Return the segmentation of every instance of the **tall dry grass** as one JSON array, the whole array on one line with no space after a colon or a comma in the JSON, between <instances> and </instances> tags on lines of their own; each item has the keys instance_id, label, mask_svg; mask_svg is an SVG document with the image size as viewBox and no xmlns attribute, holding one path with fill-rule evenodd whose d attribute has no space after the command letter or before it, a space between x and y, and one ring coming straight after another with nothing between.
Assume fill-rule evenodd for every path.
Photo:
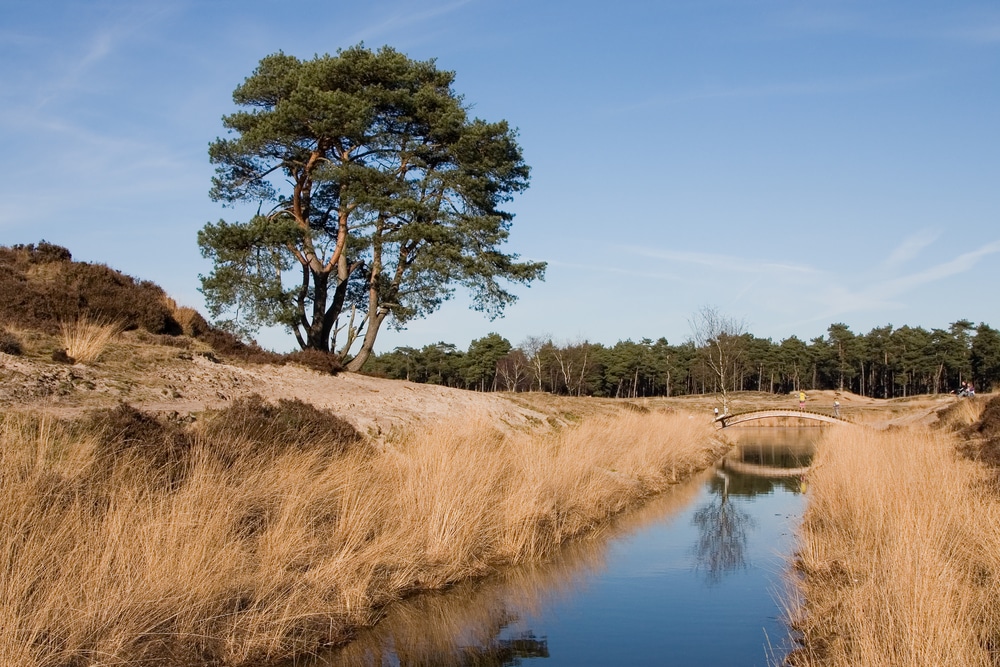
<instances>
[{"instance_id":1,"label":"tall dry grass","mask_svg":"<svg viewBox=\"0 0 1000 667\"><path fill-rule=\"evenodd\" d=\"M191 664L259 665L309 653L377 619L385 605L414 591L438 588L507 564L546 558L564 541L600 526L612 515L709 463L710 425L683 415L631 414L591 421L555 434L501 434L484 421L463 420L416 432L380 451L357 441L338 450L294 442L271 447L252 432L209 428L191 434L122 408L117 414L70 425L43 417L9 414L0 419L0 563L0 664L34 665ZM250 424L243 413L231 421Z\"/></svg>"},{"instance_id":2,"label":"tall dry grass","mask_svg":"<svg viewBox=\"0 0 1000 667\"><path fill-rule=\"evenodd\" d=\"M454 594L416 596L395 605L375 627L359 630L349 645L321 653L315 665L336 665L340 667L370 667L374 665L395 664L397 647L405 647L406 665L500 665L517 664L518 653L509 650L512 643L529 650L544 645L524 636L501 640L501 632L517 619L537 614L554 601L577 592L582 577L605 569L608 550L605 540L634 532L689 504L700 491L706 478L702 472L637 509L623 514L601 529L601 540L581 539L567 544L551 559L505 568L487 580L472 580L459 583L449 591Z\"/></svg>"},{"instance_id":3,"label":"tall dry grass","mask_svg":"<svg viewBox=\"0 0 1000 667\"><path fill-rule=\"evenodd\" d=\"M954 402L943 409L937 412L938 425L943 428L954 431L960 430L969 426L979 420L990 396L980 396L956 398Z\"/></svg>"},{"instance_id":4,"label":"tall dry grass","mask_svg":"<svg viewBox=\"0 0 1000 667\"><path fill-rule=\"evenodd\" d=\"M794 665L936 666L941 665L997 665L1000 630L1000 504L986 468L956 457L952 436L916 427L882 432L858 429L832 431L821 444L815 470L811 475L809 505L801 531L800 591L804 604L791 612L795 625L803 634L803 647L788 659Z\"/></svg>"},{"instance_id":5,"label":"tall dry grass","mask_svg":"<svg viewBox=\"0 0 1000 667\"><path fill-rule=\"evenodd\" d=\"M60 322L61 340L68 356L80 363L91 363L97 360L110 343L123 329L122 323L89 318L85 315L80 315L76 320Z\"/></svg>"}]
</instances>

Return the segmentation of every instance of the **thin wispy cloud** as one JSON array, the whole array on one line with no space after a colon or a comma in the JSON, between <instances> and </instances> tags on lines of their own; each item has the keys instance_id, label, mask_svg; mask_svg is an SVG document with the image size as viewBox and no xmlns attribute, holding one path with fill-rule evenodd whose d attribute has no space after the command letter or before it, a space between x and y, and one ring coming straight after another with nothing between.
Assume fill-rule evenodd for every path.
<instances>
[{"instance_id":1,"label":"thin wispy cloud","mask_svg":"<svg viewBox=\"0 0 1000 667\"><path fill-rule=\"evenodd\" d=\"M40 109L80 90L93 90L95 74L103 64L116 56L126 44L141 42L148 27L160 24L176 10L168 6L143 6L137 5L113 13L106 18L102 16L94 17L95 25L80 28L76 33L77 39L69 43L49 44L43 49L36 49L53 54L45 59L31 58L37 73L32 78L40 83L32 90L24 91L19 96L24 104L35 109Z\"/></svg>"},{"instance_id":2,"label":"thin wispy cloud","mask_svg":"<svg viewBox=\"0 0 1000 667\"><path fill-rule=\"evenodd\" d=\"M975 250L963 254L951 260L935 265L926 270L890 280L874 288L874 292L889 296L899 295L913 290L918 287L971 271L983 258L1000 252L1000 239Z\"/></svg>"},{"instance_id":3,"label":"thin wispy cloud","mask_svg":"<svg viewBox=\"0 0 1000 667\"><path fill-rule=\"evenodd\" d=\"M83 53L71 59L71 64L65 66L61 75L48 81L46 85L39 89L39 96L32 105L34 109L44 108L66 95L85 88L84 82L91 70L112 53L116 42L115 37L111 32L103 31L92 36L88 44L84 45Z\"/></svg>"},{"instance_id":4,"label":"thin wispy cloud","mask_svg":"<svg viewBox=\"0 0 1000 667\"><path fill-rule=\"evenodd\" d=\"M645 271L640 271L612 266L604 266L600 269L603 272L634 277L672 281L682 281L687 279L685 276L669 273ZM595 269L596 263L589 264L566 262L558 260L546 260L550 268L561 268L593 272Z\"/></svg>"},{"instance_id":5,"label":"thin wispy cloud","mask_svg":"<svg viewBox=\"0 0 1000 667\"><path fill-rule=\"evenodd\" d=\"M826 289L817 300L821 302L823 306L816 315L807 321L827 320L852 313L882 311L900 308L906 305L901 298L919 289L972 271L980 261L989 256L1000 253L1000 239L974 250L959 255L950 260L936 264L925 270L883 280L874 280L868 276L857 289L837 284Z\"/></svg>"},{"instance_id":6,"label":"thin wispy cloud","mask_svg":"<svg viewBox=\"0 0 1000 667\"><path fill-rule=\"evenodd\" d=\"M940 233L927 230L923 230L908 237L892 251L883 263L883 267L890 269L897 267L904 264L918 256L923 249L929 246L940 237Z\"/></svg>"},{"instance_id":7,"label":"thin wispy cloud","mask_svg":"<svg viewBox=\"0 0 1000 667\"><path fill-rule=\"evenodd\" d=\"M697 265L715 271L725 272L756 273L764 272L775 273L814 274L820 273L815 269L808 266L779 262L748 259L734 256L690 251L680 251L660 250L631 246L627 246L622 249L636 255L673 262Z\"/></svg>"},{"instance_id":8,"label":"thin wispy cloud","mask_svg":"<svg viewBox=\"0 0 1000 667\"><path fill-rule=\"evenodd\" d=\"M934 75L933 71L926 70L881 76L861 76L854 78L780 82L760 82L730 85L716 85L670 94L662 94L630 105L615 107L608 111L612 113L624 113L707 101L761 98L852 95L880 89L893 88L922 80Z\"/></svg>"},{"instance_id":9,"label":"thin wispy cloud","mask_svg":"<svg viewBox=\"0 0 1000 667\"><path fill-rule=\"evenodd\" d=\"M352 44L380 38L384 38L425 22L454 12L470 4L473 0L458 0L454 2L433 6L407 3L397 10L378 23L368 26L353 34L347 41Z\"/></svg>"},{"instance_id":10,"label":"thin wispy cloud","mask_svg":"<svg viewBox=\"0 0 1000 667\"><path fill-rule=\"evenodd\" d=\"M899 273L899 269L915 259L941 236L936 231L924 230L911 235L889 251L887 259L869 273L846 275L838 271L776 261L763 261L739 256L683 251L652 250L647 248L627 248L635 255L698 268L699 275L708 275L719 280L733 292L726 299L728 309L742 308L768 314L768 319L784 321L780 328L794 330L799 327L831 322L851 315L876 312L887 313L906 308L920 290L970 272L985 259L1000 253L1000 239L918 271Z\"/></svg>"}]
</instances>

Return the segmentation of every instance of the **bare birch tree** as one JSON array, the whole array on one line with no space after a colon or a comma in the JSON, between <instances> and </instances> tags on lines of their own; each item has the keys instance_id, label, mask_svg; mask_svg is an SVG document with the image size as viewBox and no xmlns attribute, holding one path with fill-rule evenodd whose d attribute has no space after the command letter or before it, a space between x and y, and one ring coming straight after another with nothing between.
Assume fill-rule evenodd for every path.
<instances>
[{"instance_id":1,"label":"bare birch tree","mask_svg":"<svg viewBox=\"0 0 1000 667\"><path fill-rule=\"evenodd\" d=\"M745 321L723 314L715 307L704 306L689 320L695 345L704 355L706 363L714 376L723 402L723 414L729 414L729 392L740 371L740 365L746 348L744 336L748 327Z\"/></svg>"},{"instance_id":2,"label":"bare birch tree","mask_svg":"<svg viewBox=\"0 0 1000 667\"><path fill-rule=\"evenodd\" d=\"M537 336L528 336L519 346L528 357L535 383L536 383L538 392L543 390L544 369L543 364L543 351L548 343L549 345L552 337L549 333Z\"/></svg>"}]
</instances>

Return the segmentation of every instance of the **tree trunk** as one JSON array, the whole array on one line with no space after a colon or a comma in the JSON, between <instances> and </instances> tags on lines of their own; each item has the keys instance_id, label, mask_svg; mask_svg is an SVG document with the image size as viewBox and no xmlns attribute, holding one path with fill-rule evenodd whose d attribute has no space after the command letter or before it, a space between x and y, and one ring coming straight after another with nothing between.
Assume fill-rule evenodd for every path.
<instances>
[{"instance_id":1,"label":"tree trunk","mask_svg":"<svg viewBox=\"0 0 1000 667\"><path fill-rule=\"evenodd\" d=\"M329 273L312 271L313 284L312 288L313 296L313 304L311 317L306 333L306 343L308 348L329 352L329 336L331 329L326 324Z\"/></svg>"},{"instance_id":2,"label":"tree trunk","mask_svg":"<svg viewBox=\"0 0 1000 667\"><path fill-rule=\"evenodd\" d=\"M364 340L358 354L344 367L351 372L359 372L367 360L371 356L378 331L387 314L387 311L382 311L373 317L369 316L369 320L365 332Z\"/></svg>"}]
</instances>

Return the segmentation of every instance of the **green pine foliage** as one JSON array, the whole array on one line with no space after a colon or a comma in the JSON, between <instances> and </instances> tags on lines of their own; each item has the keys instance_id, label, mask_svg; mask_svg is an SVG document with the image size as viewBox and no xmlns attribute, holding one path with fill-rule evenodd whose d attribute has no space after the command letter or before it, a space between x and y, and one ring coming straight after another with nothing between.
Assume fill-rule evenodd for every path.
<instances>
[{"instance_id":1,"label":"green pine foliage","mask_svg":"<svg viewBox=\"0 0 1000 667\"><path fill-rule=\"evenodd\" d=\"M831 324L826 335L805 342L794 335L779 342L744 334L739 337L742 350L727 377L733 377L731 391L757 391L771 393L826 389L844 391L877 398L898 398L912 395L955 392L964 383L972 383L978 393L1000 388L1000 332L984 323L977 326L967 320L960 320L943 329L888 325L874 328L868 334L855 334L843 323ZM697 347L690 340L673 346L665 338L620 341L612 346L588 342L559 345L549 339L530 339L516 348L494 333L473 342L465 353L444 342L419 349L401 348L373 357L365 367L365 372L396 378L480 390L522 391L537 390L561 394L631 398L716 393L718 377L708 362L709 346Z\"/></svg>"},{"instance_id":2,"label":"green pine foliage","mask_svg":"<svg viewBox=\"0 0 1000 667\"><path fill-rule=\"evenodd\" d=\"M224 204L251 203L260 211L248 221L208 223L197 236L203 255L213 261L213 271L202 279L202 289L212 317L231 331L246 336L264 325L285 325L294 335L301 348L335 352L349 370L359 369L370 354L380 328L387 318L394 327L434 312L460 285L472 292L474 307L495 318L516 298L505 286L509 283L527 284L543 276L545 263L518 261L517 255L502 252L514 216L500 207L528 186L529 172L513 129L504 121L490 122L468 116L468 107L453 89L454 73L438 69L433 61L414 61L387 46L375 52L359 46L304 61L280 52L266 57L232 95L239 109L222 120L229 135L210 144L209 156L216 169L211 196Z\"/></svg>"}]
</instances>

